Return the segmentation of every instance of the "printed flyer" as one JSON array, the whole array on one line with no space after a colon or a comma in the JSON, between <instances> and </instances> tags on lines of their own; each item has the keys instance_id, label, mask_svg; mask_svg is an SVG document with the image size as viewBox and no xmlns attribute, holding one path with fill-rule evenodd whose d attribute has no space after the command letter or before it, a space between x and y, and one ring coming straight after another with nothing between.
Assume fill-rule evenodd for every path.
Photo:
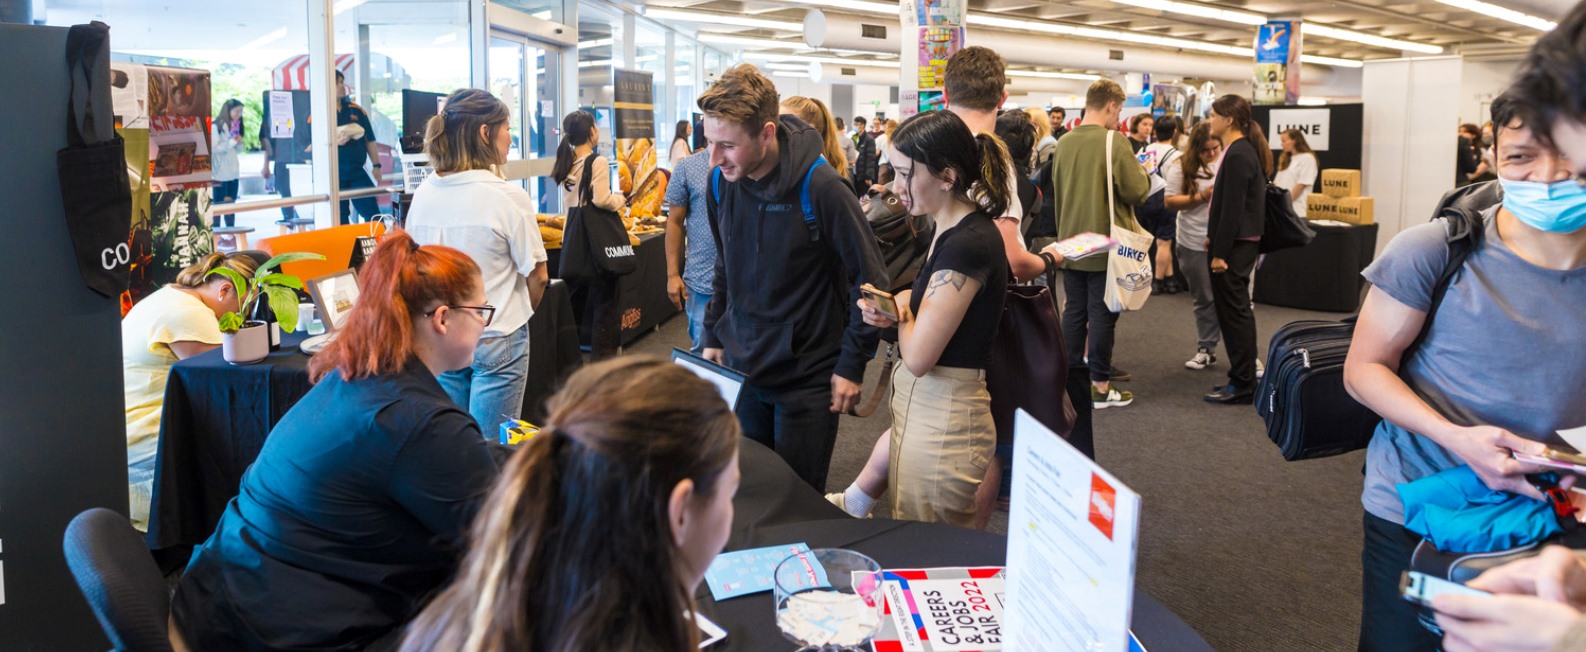
<instances>
[{"instance_id":1,"label":"printed flyer","mask_svg":"<svg viewBox=\"0 0 1586 652\"><path fill-rule=\"evenodd\" d=\"M884 570L885 614L881 628L873 639L874 652L988 652L1002 649L1003 635L1002 623L1006 599L1005 570L1001 567Z\"/></svg>"}]
</instances>

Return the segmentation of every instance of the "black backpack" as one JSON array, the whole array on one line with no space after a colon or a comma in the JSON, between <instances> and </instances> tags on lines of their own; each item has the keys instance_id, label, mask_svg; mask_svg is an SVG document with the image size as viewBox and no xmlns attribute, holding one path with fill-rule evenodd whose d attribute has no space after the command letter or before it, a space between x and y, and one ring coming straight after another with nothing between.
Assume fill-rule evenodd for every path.
<instances>
[{"instance_id":1,"label":"black backpack","mask_svg":"<svg viewBox=\"0 0 1586 652\"><path fill-rule=\"evenodd\" d=\"M1264 376L1256 391L1255 408L1266 424L1268 437L1279 447L1285 459L1291 461L1332 456L1365 448L1382 418L1349 396L1343 384L1343 370L1355 327L1356 315L1340 321L1309 320L1290 323L1278 330L1271 339ZM1437 311L1453 279L1471 253L1479 247L1484 236L1484 219L1474 207L1447 206L1438 215L1446 220L1449 257L1434 289L1426 318L1417 337L1400 358L1406 361L1419 349L1427 335Z\"/></svg>"},{"instance_id":2,"label":"black backpack","mask_svg":"<svg viewBox=\"0 0 1586 652\"><path fill-rule=\"evenodd\" d=\"M1053 238L1057 237L1057 231L1054 207L1044 189L1054 188L1055 181L1052 177L1052 163L1055 156L1042 163L1038 167L1031 180L1038 189L1043 189L1040 194L1039 205L1034 212L1034 218L1026 221L1026 228L1023 234L1027 239L1031 239L1044 237Z\"/></svg>"},{"instance_id":3,"label":"black backpack","mask_svg":"<svg viewBox=\"0 0 1586 652\"><path fill-rule=\"evenodd\" d=\"M1259 252L1264 254L1284 249L1308 245L1315 236L1306 219L1299 217L1293 208L1289 191L1269 183L1266 187L1265 204L1264 231L1258 246Z\"/></svg>"}]
</instances>

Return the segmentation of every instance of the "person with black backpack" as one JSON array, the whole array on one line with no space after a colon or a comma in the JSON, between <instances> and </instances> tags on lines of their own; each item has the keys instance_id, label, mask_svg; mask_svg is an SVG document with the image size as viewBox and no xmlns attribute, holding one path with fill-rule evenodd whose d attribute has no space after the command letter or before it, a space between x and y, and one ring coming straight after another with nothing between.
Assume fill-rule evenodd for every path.
<instances>
[{"instance_id":1,"label":"person with black backpack","mask_svg":"<svg viewBox=\"0 0 1586 652\"><path fill-rule=\"evenodd\" d=\"M1516 453L1539 454L1559 439L1556 432L1586 424L1586 403L1580 396L1586 381L1586 261L1586 192L1577 187L1570 161L1528 129L1527 107L1506 93L1492 104L1503 203L1480 210L1451 205L1440 219L1402 231L1363 274L1372 284L1356 324L1342 374L1349 395L1382 417L1368 445L1365 465L1362 617L1360 650L1437 650L1439 639L1417 623L1417 610L1399 597L1399 579L1421 538L1406 528L1397 486L1467 464L1489 489L1543 498L1525 476L1545 469L1513 459ZM1455 222L1474 224L1470 233L1449 231ZM1453 274L1444 274L1448 262L1464 254ZM1454 242L1471 241L1456 252Z\"/></svg>"}]
</instances>

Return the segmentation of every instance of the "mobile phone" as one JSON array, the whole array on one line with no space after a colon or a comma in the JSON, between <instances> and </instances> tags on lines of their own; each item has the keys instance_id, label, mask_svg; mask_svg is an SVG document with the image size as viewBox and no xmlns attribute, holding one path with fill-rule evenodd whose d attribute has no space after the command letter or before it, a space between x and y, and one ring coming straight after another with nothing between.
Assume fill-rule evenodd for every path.
<instances>
[{"instance_id":1,"label":"mobile phone","mask_svg":"<svg viewBox=\"0 0 1586 652\"><path fill-rule=\"evenodd\" d=\"M1557 449L1547 448L1539 455L1517 452L1512 453L1512 457L1518 461L1554 468L1578 475L1586 476L1586 456L1569 453Z\"/></svg>"},{"instance_id":2,"label":"mobile phone","mask_svg":"<svg viewBox=\"0 0 1586 652\"><path fill-rule=\"evenodd\" d=\"M861 285L861 292L863 296L874 304L878 312L895 321L900 321L900 315L895 298L892 294L875 288L869 284Z\"/></svg>"},{"instance_id":3,"label":"mobile phone","mask_svg":"<svg viewBox=\"0 0 1586 652\"><path fill-rule=\"evenodd\" d=\"M1401 576L1400 589L1405 600L1431 609L1433 597L1444 594L1484 596L1489 593L1460 584L1414 571L1407 571Z\"/></svg>"}]
</instances>

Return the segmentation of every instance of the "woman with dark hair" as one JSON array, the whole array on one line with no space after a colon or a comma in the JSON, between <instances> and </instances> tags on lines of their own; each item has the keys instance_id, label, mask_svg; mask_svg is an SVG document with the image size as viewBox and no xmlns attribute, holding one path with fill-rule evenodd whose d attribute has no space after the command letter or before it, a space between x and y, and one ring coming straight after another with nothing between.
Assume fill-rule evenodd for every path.
<instances>
[{"instance_id":1,"label":"woman with dark hair","mask_svg":"<svg viewBox=\"0 0 1586 652\"><path fill-rule=\"evenodd\" d=\"M733 499L738 486L739 423L714 386L679 366L655 357L628 356L588 366L573 374L548 404L548 424L510 460L472 527L468 551L454 580L411 624L401 648L405 652L491 652L500 650L693 652L699 648L698 629L684 614L696 611L693 596L709 564L726 543L733 517Z\"/></svg>"},{"instance_id":2,"label":"woman with dark hair","mask_svg":"<svg viewBox=\"0 0 1586 652\"><path fill-rule=\"evenodd\" d=\"M211 125L211 158L214 204L229 204L237 201L239 186L239 154L243 147L244 127L242 119L244 106L237 99L228 99L222 106ZM226 227L235 226L235 214L227 214L223 216ZM212 228L221 226L222 215L217 214L212 217Z\"/></svg>"},{"instance_id":3,"label":"woman with dark hair","mask_svg":"<svg viewBox=\"0 0 1586 652\"><path fill-rule=\"evenodd\" d=\"M693 152L689 142L692 132L692 124L686 120L681 120L676 123L674 139L669 152L669 164L673 166Z\"/></svg>"},{"instance_id":4,"label":"woman with dark hair","mask_svg":"<svg viewBox=\"0 0 1586 652\"><path fill-rule=\"evenodd\" d=\"M1155 117L1149 112L1133 115L1128 121L1129 129L1128 137L1131 150L1137 155L1151 142L1155 129Z\"/></svg>"},{"instance_id":5,"label":"woman with dark hair","mask_svg":"<svg viewBox=\"0 0 1586 652\"><path fill-rule=\"evenodd\" d=\"M474 420L451 400L436 379L441 373L470 366L481 334L491 323L495 308L487 304L479 267L463 252L444 246L422 246L400 230L384 238L361 271L362 295L329 345L307 363L314 386L274 427L212 535L196 552L176 592L171 611L174 629L192 650L390 650L396 645L400 625L453 573L464 528L499 470Z\"/></svg>"},{"instance_id":6,"label":"woman with dark hair","mask_svg":"<svg viewBox=\"0 0 1586 652\"><path fill-rule=\"evenodd\" d=\"M1319 164L1302 131L1294 127L1280 132L1280 141L1282 152L1277 161L1277 172L1273 183L1278 187L1288 191L1292 201L1292 206L1298 216L1306 217L1306 200L1319 176Z\"/></svg>"},{"instance_id":7,"label":"woman with dark hair","mask_svg":"<svg viewBox=\"0 0 1586 652\"><path fill-rule=\"evenodd\" d=\"M593 114L579 110L568 114L563 120L563 137L559 145L552 173L552 179L563 188L563 207L568 210L582 205L582 187L587 184L592 192L590 204L611 211L620 211L626 203L623 194L611 189L609 160L595 151L601 135ZM582 298L583 308L579 322L591 331L591 355L596 360L616 355L620 351L621 316L618 310L618 276L602 276L593 280L568 280L575 302ZM564 247L587 246L587 243L572 243L564 241ZM590 173L587 180L584 175L587 169Z\"/></svg>"},{"instance_id":8,"label":"woman with dark hair","mask_svg":"<svg viewBox=\"0 0 1586 652\"><path fill-rule=\"evenodd\" d=\"M880 312L869 298L858 301L867 323L882 328L897 327L902 363L894 370L888 489L894 518L946 522L967 527L975 525L976 494L994 454L996 436L984 374L999 325L1010 271L1000 232L991 215L1001 215L1011 201L1008 155L1000 140L991 134L974 135L955 113L933 110L913 116L898 127L889 143L889 157L896 171L894 189L912 216L928 216L936 225L934 240L912 288L896 295L897 320Z\"/></svg>"},{"instance_id":9,"label":"woman with dark hair","mask_svg":"<svg viewBox=\"0 0 1586 652\"><path fill-rule=\"evenodd\" d=\"M1175 253L1192 298L1198 345L1196 353L1183 364L1187 369L1201 370L1215 364L1217 345L1221 338L1213 296L1212 281L1205 244L1208 230L1209 210L1218 161L1222 152L1222 141L1211 133L1210 125L1203 121L1192 129L1186 153L1164 168L1165 191L1164 204L1166 208L1177 211Z\"/></svg>"},{"instance_id":10,"label":"woman with dark hair","mask_svg":"<svg viewBox=\"0 0 1586 652\"><path fill-rule=\"evenodd\" d=\"M1208 248L1214 303L1231 366L1228 383L1204 396L1205 401L1224 404L1251 403L1255 387L1258 348L1255 318L1251 307L1250 282L1258 256L1259 243L1264 231L1266 186L1274 167L1270 149L1259 124L1253 120L1250 101L1238 95L1224 95L1213 102L1207 118L1211 135L1218 137L1225 145L1225 154L1218 170L1210 203Z\"/></svg>"},{"instance_id":11,"label":"woman with dark hair","mask_svg":"<svg viewBox=\"0 0 1586 652\"><path fill-rule=\"evenodd\" d=\"M493 323L482 333L472 366L442 374L439 380L453 400L472 414L483 433L495 433L501 422L520 416L527 379L529 349L527 325L548 283L547 256L535 219L532 199L520 184L506 182L496 171L510 146L509 113L505 103L484 90L465 89L449 96L441 112L429 120L424 147L436 172L416 188L406 226L416 242L454 247L468 255L481 269L487 300L500 311Z\"/></svg>"}]
</instances>

